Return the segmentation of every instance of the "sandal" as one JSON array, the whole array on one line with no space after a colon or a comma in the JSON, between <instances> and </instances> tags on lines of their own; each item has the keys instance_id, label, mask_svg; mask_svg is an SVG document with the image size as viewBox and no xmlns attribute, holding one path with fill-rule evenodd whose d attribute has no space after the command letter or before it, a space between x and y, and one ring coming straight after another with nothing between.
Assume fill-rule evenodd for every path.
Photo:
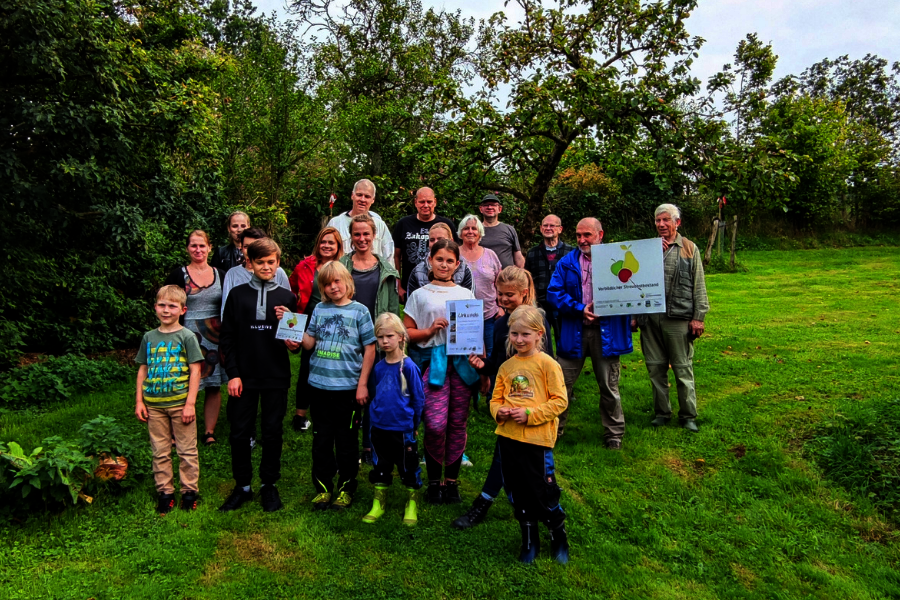
<instances>
[{"instance_id":1,"label":"sandal","mask_svg":"<svg viewBox=\"0 0 900 600\"><path fill-rule=\"evenodd\" d=\"M209 432L205 432L201 437L202 443L206 446L210 446L217 443L217 441L214 436L214 433Z\"/></svg>"}]
</instances>

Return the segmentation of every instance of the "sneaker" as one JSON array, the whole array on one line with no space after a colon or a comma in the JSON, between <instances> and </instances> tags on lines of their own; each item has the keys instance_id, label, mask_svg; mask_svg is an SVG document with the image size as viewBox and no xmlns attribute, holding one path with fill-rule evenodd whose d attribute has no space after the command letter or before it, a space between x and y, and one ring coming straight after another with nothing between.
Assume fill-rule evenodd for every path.
<instances>
[{"instance_id":1,"label":"sneaker","mask_svg":"<svg viewBox=\"0 0 900 600\"><path fill-rule=\"evenodd\" d=\"M360 454L359 464L374 467L374 462L372 452L371 450L363 450Z\"/></svg>"},{"instance_id":2,"label":"sneaker","mask_svg":"<svg viewBox=\"0 0 900 600\"><path fill-rule=\"evenodd\" d=\"M471 467L475 466L473 464L466 454L464 453L462 457L461 466L464 467Z\"/></svg>"},{"instance_id":3,"label":"sneaker","mask_svg":"<svg viewBox=\"0 0 900 600\"><path fill-rule=\"evenodd\" d=\"M160 493L158 497L157 512L161 517L165 515L175 508L175 494L168 494Z\"/></svg>"},{"instance_id":4,"label":"sneaker","mask_svg":"<svg viewBox=\"0 0 900 600\"><path fill-rule=\"evenodd\" d=\"M691 432L695 433L699 432L699 428L696 424L694 419L679 419L679 426Z\"/></svg>"},{"instance_id":5,"label":"sneaker","mask_svg":"<svg viewBox=\"0 0 900 600\"><path fill-rule=\"evenodd\" d=\"M313 510L320 511L328 509L331 503L331 494L327 492L323 492L314 497L312 501L313 505Z\"/></svg>"},{"instance_id":6,"label":"sneaker","mask_svg":"<svg viewBox=\"0 0 900 600\"><path fill-rule=\"evenodd\" d=\"M196 509L198 500L198 496L196 492L187 492L181 495L181 504L180 506L181 510L185 510L192 511Z\"/></svg>"},{"instance_id":7,"label":"sneaker","mask_svg":"<svg viewBox=\"0 0 900 600\"><path fill-rule=\"evenodd\" d=\"M443 499L443 504L460 504L462 501L459 491L459 485L458 481L446 481L444 486Z\"/></svg>"},{"instance_id":8,"label":"sneaker","mask_svg":"<svg viewBox=\"0 0 900 600\"><path fill-rule=\"evenodd\" d=\"M342 511L350 507L352 503L352 495L346 492L341 491L337 497L331 505L331 509L338 511Z\"/></svg>"},{"instance_id":9,"label":"sneaker","mask_svg":"<svg viewBox=\"0 0 900 600\"><path fill-rule=\"evenodd\" d=\"M283 507L283 504L281 500L276 486L271 484L261 486L261 490L260 498L262 507L265 512L273 512Z\"/></svg>"},{"instance_id":10,"label":"sneaker","mask_svg":"<svg viewBox=\"0 0 900 600\"><path fill-rule=\"evenodd\" d=\"M440 482L435 481L429 482L425 496L425 501L430 504L437 505L443 504L443 487Z\"/></svg>"},{"instance_id":11,"label":"sneaker","mask_svg":"<svg viewBox=\"0 0 900 600\"><path fill-rule=\"evenodd\" d=\"M252 490L248 491L244 491L242 487L236 486L230 495L218 510L221 512L228 512L236 510L241 507L245 503L251 501L253 498L253 494Z\"/></svg>"},{"instance_id":12,"label":"sneaker","mask_svg":"<svg viewBox=\"0 0 900 600\"><path fill-rule=\"evenodd\" d=\"M457 529L466 529L478 524L484 520L493 502L484 498L480 493L473 502L471 507L468 512L453 521L452 526Z\"/></svg>"},{"instance_id":13,"label":"sneaker","mask_svg":"<svg viewBox=\"0 0 900 600\"><path fill-rule=\"evenodd\" d=\"M611 439L606 442L605 445L607 449L612 450L618 451L622 449L622 444L621 440L615 439Z\"/></svg>"},{"instance_id":14,"label":"sneaker","mask_svg":"<svg viewBox=\"0 0 900 600\"><path fill-rule=\"evenodd\" d=\"M310 420L305 416L298 415L294 414L292 421L292 426L295 432L304 432L308 430L310 426Z\"/></svg>"}]
</instances>

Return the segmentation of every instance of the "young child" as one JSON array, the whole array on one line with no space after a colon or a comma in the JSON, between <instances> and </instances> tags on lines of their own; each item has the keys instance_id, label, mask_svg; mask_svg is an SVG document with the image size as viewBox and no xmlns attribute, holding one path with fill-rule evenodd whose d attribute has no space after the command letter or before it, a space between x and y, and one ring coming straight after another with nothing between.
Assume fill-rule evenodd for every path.
<instances>
[{"instance_id":1,"label":"young child","mask_svg":"<svg viewBox=\"0 0 900 600\"><path fill-rule=\"evenodd\" d=\"M559 504L560 489L556 482L552 449L556 442L558 417L567 407L567 396L561 367L555 360L540 351L548 335L543 312L532 306L522 305L510 314L508 348L517 353L500 367L490 407L496 422L504 485L513 499L514 511L522 532L522 544L519 560L524 563L534 562L539 550L539 534L535 522L542 521L551 532L551 555L562 564L568 563L568 541L564 525L565 513Z\"/></svg>"},{"instance_id":2,"label":"young child","mask_svg":"<svg viewBox=\"0 0 900 600\"><path fill-rule=\"evenodd\" d=\"M311 399L313 419L312 477L317 494L313 499L313 510L344 510L350 506L358 484L359 456L358 431L362 408L368 401L368 382L375 358L375 335L371 317L366 306L353 300L355 286L349 271L340 262L332 261L320 267L317 281L323 300L313 311L302 345L305 351L314 350L310 363L309 385L317 390ZM334 475L338 473L337 494L332 503Z\"/></svg>"},{"instance_id":3,"label":"young child","mask_svg":"<svg viewBox=\"0 0 900 600\"><path fill-rule=\"evenodd\" d=\"M291 364L286 348L298 352L300 343L275 339L279 313L283 310L296 311L296 299L292 292L278 285L275 278L279 267L281 252L279 246L269 238L253 241L246 250L253 273L250 282L235 286L229 293L223 313L220 344L228 381L227 415L231 430L229 439L235 488L219 510L225 512L236 510L253 498L251 483L253 475L250 438L256 433L257 411L261 412L261 434L265 440L259 469L261 482L261 504L264 512L273 512L283 506L275 484L280 477L284 417L286 413L288 389L291 382Z\"/></svg>"},{"instance_id":4,"label":"young child","mask_svg":"<svg viewBox=\"0 0 900 600\"><path fill-rule=\"evenodd\" d=\"M514 310L522 305L534 306L536 302L535 288L531 275L527 270L512 265L503 269L496 279L498 302L506 313L495 322L493 345L491 355L485 358L469 355L469 361L482 377L482 393L489 394L492 379L496 377L499 367L516 353L507 350L506 342L509 334L509 317ZM498 496L503 486L503 481L498 441L495 447L493 460L480 495L473 502L470 510L452 522L456 529L466 529L483 521L494 501ZM541 350L553 357L552 345L547 342ZM544 324L548 332L550 326L545 317Z\"/></svg>"},{"instance_id":5,"label":"young child","mask_svg":"<svg viewBox=\"0 0 900 600\"><path fill-rule=\"evenodd\" d=\"M158 495L157 513L164 515L174 508L175 502L171 453L171 442L173 436L180 461L179 476L181 484L181 509L194 510L197 504L199 468L195 406L200 383L201 363L204 357L195 335L179 323L179 318L186 313L186 295L183 288L169 284L159 290L156 297L155 310L160 326L144 335L135 361L140 365L137 377L136 404L135 413L140 422L147 422L153 456L152 467Z\"/></svg>"},{"instance_id":6,"label":"young child","mask_svg":"<svg viewBox=\"0 0 900 600\"><path fill-rule=\"evenodd\" d=\"M370 407L371 438L374 466L369 475L369 480L376 488L372 509L363 518L364 522L373 523L385 513L386 491L392 483L392 473L395 464L401 480L409 492L404 514L403 523L411 526L417 523L417 492L422 486L417 448L416 431L420 422L425 399L421 374L414 361L405 355L405 347L409 337L398 315L383 312L376 320L375 333L378 343L385 356L373 369L370 386L375 391Z\"/></svg>"}]
</instances>

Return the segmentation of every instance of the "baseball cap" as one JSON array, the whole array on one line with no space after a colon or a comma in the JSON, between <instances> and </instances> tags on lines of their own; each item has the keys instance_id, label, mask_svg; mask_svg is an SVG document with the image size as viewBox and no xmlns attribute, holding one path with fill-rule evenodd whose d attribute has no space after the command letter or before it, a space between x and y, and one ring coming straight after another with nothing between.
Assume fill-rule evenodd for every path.
<instances>
[{"instance_id":1,"label":"baseball cap","mask_svg":"<svg viewBox=\"0 0 900 600\"><path fill-rule=\"evenodd\" d=\"M483 205L487 203L496 202L502 206L502 201L494 194L490 193L485 195L479 205Z\"/></svg>"}]
</instances>

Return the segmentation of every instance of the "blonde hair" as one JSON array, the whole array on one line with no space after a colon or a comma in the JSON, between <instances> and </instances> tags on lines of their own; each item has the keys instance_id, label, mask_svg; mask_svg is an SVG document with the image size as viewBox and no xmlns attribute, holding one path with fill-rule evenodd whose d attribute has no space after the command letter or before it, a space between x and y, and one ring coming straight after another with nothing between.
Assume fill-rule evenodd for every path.
<instances>
[{"instance_id":1,"label":"blonde hair","mask_svg":"<svg viewBox=\"0 0 900 600\"><path fill-rule=\"evenodd\" d=\"M454 235L452 230L448 224L441 222L437 223L429 228L429 233L435 232L437 230L442 230L446 232L449 239L454 239Z\"/></svg>"},{"instance_id":2,"label":"blonde hair","mask_svg":"<svg viewBox=\"0 0 900 600\"><path fill-rule=\"evenodd\" d=\"M515 266L508 266L501 271L496 280L495 287L506 286L514 288L516 291L525 295L523 305L527 305L536 306L536 292L532 276L529 271Z\"/></svg>"},{"instance_id":3,"label":"blonde hair","mask_svg":"<svg viewBox=\"0 0 900 600\"><path fill-rule=\"evenodd\" d=\"M408 333L406 328L398 315L390 312L386 312L378 316L375 322L374 329L376 337L383 331L387 330L399 334L401 338L400 347L402 356L399 364L399 368L401 384L401 393L405 396L409 396L407 380L403 373L403 367L406 357L405 349L409 341Z\"/></svg>"},{"instance_id":4,"label":"blonde hair","mask_svg":"<svg viewBox=\"0 0 900 600\"><path fill-rule=\"evenodd\" d=\"M156 302L163 300L169 300L178 302L182 307L186 306L187 295L183 287L176 285L166 285L159 289L156 295Z\"/></svg>"},{"instance_id":5,"label":"blonde hair","mask_svg":"<svg viewBox=\"0 0 900 600\"><path fill-rule=\"evenodd\" d=\"M186 247L189 247L191 238L196 236L204 239L207 246L211 247L210 239L208 235L204 230L196 229L189 233L187 240Z\"/></svg>"},{"instance_id":6,"label":"blonde hair","mask_svg":"<svg viewBox=\"0 0 900 600\"><path fill-rule=\"evenodd\" d=\"M342 263L333 260L324 264L319 270L316 282L322 298L331 301L330 298L325 291L325 287L336 279L340 279L347 287L347 298L352 299L355 295L355 284L350 273Z\"/></svg>"},{"instance_id":7,"label":"blonde hair","mask_svg":"<svg viewBox=\"0 0 900 600\"><path fill-rule=\"evenodd\" d=\"M241 216L245 218L248 228L251 227L251 222L250 218L248 214L242 211L233 211L229 216L226 223L226 229L230 228L233 218L237 216Z\"/></svg>"},{"instance_id":8,"label":"blonde hair","mask_svg":"<svg viewBox=\"0 0 900 600\"><path fill-rule=\"evenodd\" d=\"M364 213L362 214L353 216L350 223L349 230L352 238L352 228L354 224L361 223L365 223L371 228L373 235L377 235L377 228L373 218L368 214Z\"/></svg>"},{"instance_id":9,"label":"blonde hair","mask_svg":"<svg viewBox=\"0 0 900 600\"><path fill-rule=\"evenodd\" d=\"M541 334L535 347L539 352L543 350L547 334L544 322L545 316L542 310L532 305L524 304L514 310L510 315L508 321L509 329L520 323L525 327ZM515 349L508 336L506 342L507 355L511 355L516 353Z\"/></svg>"}]
</instances>

